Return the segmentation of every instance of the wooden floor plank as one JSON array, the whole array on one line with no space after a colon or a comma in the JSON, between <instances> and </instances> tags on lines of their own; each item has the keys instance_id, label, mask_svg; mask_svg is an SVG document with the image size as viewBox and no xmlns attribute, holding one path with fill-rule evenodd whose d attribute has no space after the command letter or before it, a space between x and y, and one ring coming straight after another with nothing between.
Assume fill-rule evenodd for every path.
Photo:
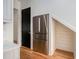
<instances>
[{"instance_id":1,"label":"wooden floor plank","mask_svg":"<svg viewBox=\"0 0 79 59\"><path fill-rule=\"evenodd\" d=\"M54 54L53 56L50 56L38 53L39 52L35 52L30 49L23 47L21 47L20 52L20 59L75 59L73 57L73 53L64 51L62 50L57 49Z\"/></svg>"}]
</instances>

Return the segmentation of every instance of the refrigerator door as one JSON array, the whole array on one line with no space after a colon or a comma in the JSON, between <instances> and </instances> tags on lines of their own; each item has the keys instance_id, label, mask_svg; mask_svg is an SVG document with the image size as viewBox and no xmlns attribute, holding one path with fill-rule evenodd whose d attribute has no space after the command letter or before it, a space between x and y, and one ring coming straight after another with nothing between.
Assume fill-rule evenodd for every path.
<instances>
[{"instance_id":1,"label":"refrigerator door","mask_svg":"<svg viewBox=\"0 0 79 59\"><path fill-rule=\"evenodd\" d=\"M40 53L39 53L48 54L48 39L47 39L47 35L48 35L47 31L46 31L46 26L47 26L47 16L48 16L48 14L45 15L35 16L35 17L33 17L33 50ZM44 17L44 16L46 16ZM45 17L46 17L46 18Z\"/></svg>"}]
</instances>

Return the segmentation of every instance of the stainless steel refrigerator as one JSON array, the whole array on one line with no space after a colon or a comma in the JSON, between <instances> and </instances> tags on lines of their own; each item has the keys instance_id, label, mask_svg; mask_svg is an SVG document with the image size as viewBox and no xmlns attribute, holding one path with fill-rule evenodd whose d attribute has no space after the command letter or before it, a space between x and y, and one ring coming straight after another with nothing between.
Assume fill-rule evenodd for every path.
<instances>
[{"instance_id":1,"label":"stainless steel refrigerator","mask_svg":"<svg viewBox=\"0 0 79 59\"><path fill-rule=\"evenodd\" d=\"M40 53L47 54L48 54L48 29L49 31L48 27L49 15L50 14L43 14L45 15L34 16L33 19L33 50Z\"/></svg>"}]
</instances>

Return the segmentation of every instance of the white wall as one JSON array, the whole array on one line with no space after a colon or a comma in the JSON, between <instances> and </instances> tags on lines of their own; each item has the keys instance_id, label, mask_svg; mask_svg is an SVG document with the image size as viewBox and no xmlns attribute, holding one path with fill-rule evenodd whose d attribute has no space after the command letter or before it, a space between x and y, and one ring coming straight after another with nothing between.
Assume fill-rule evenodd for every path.
<instances>
[{"instance_id":1,"label":"white wall","mask_svg":"<svg viewBox=\"0 0 79 59\"><path fill-rule=\"evenodd\" d=\"M69 29L67 27L56 21L55 22L55 30L56 28L55 32L56 36L55 34L56 40L55 38L56 42L56 48L59 49L67 51L74 52L75 48L74 44L75 45L76 38L75 37L75 33Z\"/></svg>"},{"instance_id":2,"label":"white wall","mask_svg":"<svg viewBox=\"0 0 79 59\"><path fill-rule=\"evenodd\" d=\"M57 17L57 20L62 21L63 25L64 24L74 31L76 31L76 27L75 29L76 25L75 22L76 24L76 6L75 8L76 4L76 1L74 0L60 0L62 1L55 0L52 6L53 8L51 9L53 9L52 13L53 11L53 15L56 19Z\"/></svg>"},{"instance_id":3,"label":"white wall","mask_svg":"<svg viewBox=\"0 0 79 59\"><path fill-rule=\"evenodd\" d=\"M50 6L49 8L50 4L50 1L52 0L32 0L31 3L32 10L32 14L33 16L43 14L49 13L50 11Z\"/></svg>"},{"instance_id":4,"label":"white wall","mask_svg":"<svg viewBox=\"0 0 79 59\"><path fill-rule=\"evenodd\" d=\"M21 9L23 9L27 8L31 6L31 0L21 0Z\"/></svg>"},{"instance_id":5,"label":"white wall","mask_svg":"<svg viewBox=\"0 0 79 59\"><path fill-rule=\"evenodd\" d=\"M51 57L54 53L56 48L55 45L55 21L51 18L51 14L49 17L49 55L51 55Z\"/></svg>"},{"instance_id":6,"label":"white wall","mask_svg":"<svg viewBox=\"0 0 79 59\"><path fill-rule=\"evenodd\" d=\"M74 26L77 24L75 24L76 20L76 1L74 0L59 0L61 1L57 0L54 0L50 3L52 3L52 11L53 9L52 13L54 14L62 20L63 20L68 23Z\"/></svg>"}]
</instances>

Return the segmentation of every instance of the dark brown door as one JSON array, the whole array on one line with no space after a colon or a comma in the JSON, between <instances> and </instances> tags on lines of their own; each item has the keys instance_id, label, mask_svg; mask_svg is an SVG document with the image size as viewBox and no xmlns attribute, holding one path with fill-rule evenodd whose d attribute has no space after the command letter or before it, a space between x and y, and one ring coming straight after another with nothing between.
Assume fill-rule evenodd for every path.
<instances>
[{"instance_id":1,"label":"dark brown door","mask_svg":"<svg viewBox=\"0 0 79 59\"><path fill-rule=\"evenodd\" d=\"M31 45L30 40L30 36L31 38L30 33L30 26L31 22L30 24L31 20L30 17L31 19L31 8L25 8L27 9L23 9L22 12L22 46L24 46L30 48L30 43Z\"/></svg>"}]
</instances>

